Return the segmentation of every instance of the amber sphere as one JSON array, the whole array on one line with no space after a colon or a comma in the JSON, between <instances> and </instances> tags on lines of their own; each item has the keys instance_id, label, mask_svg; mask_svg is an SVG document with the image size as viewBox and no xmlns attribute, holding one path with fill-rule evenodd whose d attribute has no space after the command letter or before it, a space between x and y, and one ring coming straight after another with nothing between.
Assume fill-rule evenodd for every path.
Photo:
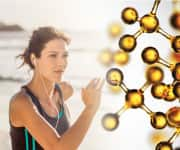
<instances>
[{"instance_id":1,"label":"amber sphere","mask_svg":"<svg viewBox=\"0 0 180 150\"><path fill-rule=\"evenodd\" d=\"M124 9L123 10L121 14L121 17L123 21L127 24L132 24L136 22L138 18L138 14L136 10L135 9L131 7L128 7Z\"/></svg>"}]
</instances>

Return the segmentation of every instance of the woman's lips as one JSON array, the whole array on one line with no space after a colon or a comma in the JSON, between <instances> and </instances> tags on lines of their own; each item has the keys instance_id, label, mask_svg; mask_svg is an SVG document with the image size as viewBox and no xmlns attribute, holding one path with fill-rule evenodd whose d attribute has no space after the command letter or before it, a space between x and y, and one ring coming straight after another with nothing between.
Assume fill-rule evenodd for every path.
<instances>
[{"instance_id":1,"label":"woman's lips","mask_svg":"<svg viewBox=\"0 0 180 150\"><path fill-rule=\"evenodd\" d=\"M60 74L64 72L63 70L58 70L60 71L53 71L57 74Z\"/></svg>"}]
</instances>

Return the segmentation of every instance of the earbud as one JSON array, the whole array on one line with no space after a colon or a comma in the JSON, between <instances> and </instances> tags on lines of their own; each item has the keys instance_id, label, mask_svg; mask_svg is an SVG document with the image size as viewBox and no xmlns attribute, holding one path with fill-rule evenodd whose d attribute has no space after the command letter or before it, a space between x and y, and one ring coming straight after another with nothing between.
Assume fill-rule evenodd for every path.
<instances>
[{"instance_id":1,"label":"earbud","mask_svg":"<svg viewBox=\"0 0 180 150\"><path fill-rule=\"evenodd\" d=\"M36 66L36 59L34 54L31 54L31 59L34 66Z\"/></svg>"}]
</instances>

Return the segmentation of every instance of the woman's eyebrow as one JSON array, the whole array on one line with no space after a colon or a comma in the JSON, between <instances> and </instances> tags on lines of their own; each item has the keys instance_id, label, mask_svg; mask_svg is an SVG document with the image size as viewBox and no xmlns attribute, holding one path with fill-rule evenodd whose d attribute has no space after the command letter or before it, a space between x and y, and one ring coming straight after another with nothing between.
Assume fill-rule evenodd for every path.
<instances>
[{"instance_id":1,"label":"woman's eyebrow","mask_svg":"<svg viewBox=\"0 0 180 150\"><path fill-rule=\"evenodd\" d=\"M48 53L59 53L56 51L48 51Z\"/></svg>"},{"instance_id":2,"label":"woman's eyebrow","mask_svg":"<svg viewBox=\"0 0 180 150\"><path fill-rule=\"evenodd\" d=\"M48 51L48 53L60 53L57 51ZM67 54L68 54L68 51L65 51L62 53Z\"/></svg>"}]
</instances>

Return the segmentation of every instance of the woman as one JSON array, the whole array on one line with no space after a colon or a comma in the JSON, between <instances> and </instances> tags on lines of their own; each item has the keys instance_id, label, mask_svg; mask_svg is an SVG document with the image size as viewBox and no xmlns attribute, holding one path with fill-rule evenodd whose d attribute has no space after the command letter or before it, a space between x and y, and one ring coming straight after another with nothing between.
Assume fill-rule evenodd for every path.
<instances>
[{"instance_id":1,"label":"woman","mask_svg":"<svg viewBox=\"0 0 180 150\"><path fill-rule=\"evenodd\" d=\"M84 109L75 123L69 128L69 123L67 118L66 109L64 102L66 100L72 95L73 91L72 86L65 82L61 82L61 78L67 66L67 55L68 57L67 46L69 43L69 39L63 34L50 27L41 27L33 32L31 39L30 39L28 47L23 54L19 55L23 60L23 65L26 64L33 70L33 76L31 81L22 87L20 91L15 94L11 99L9 109L10 131L12 147L13 150L43 150L41 149L50 150L76 150L81 143L85 135L100 104L101 90L104 82L98 78L92 80L81 92L83 102L85 106Z\"/></svg>"}]
</instances>

